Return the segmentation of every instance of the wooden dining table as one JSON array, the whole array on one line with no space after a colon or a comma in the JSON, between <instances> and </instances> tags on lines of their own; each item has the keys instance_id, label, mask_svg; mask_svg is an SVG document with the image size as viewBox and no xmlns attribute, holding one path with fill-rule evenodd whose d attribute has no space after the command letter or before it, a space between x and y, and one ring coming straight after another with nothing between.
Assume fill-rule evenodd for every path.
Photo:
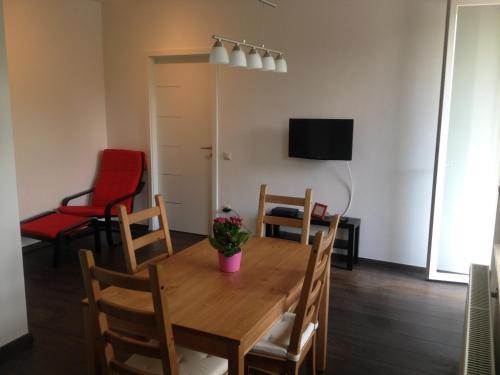
<instances>
[{"instance_id":1,"label":"wooden dining table","mask_svg":"<svg viewBox=\"0 0 500 375\"><path fill-rule=\"evenodd\" d=\"M167 292L175 343L178 345L228 359L229 375L244 375L244 357L256 343L291 306L298 301L310 251L310 246L286 240L271 238L252 238L244 245L240 271L233 273L224 273L219 271L217 253L210 245L208 240L204 240L162 261L161 264L167 276ZM112 287L102 290L102 297L115 303L144 310L153 310L151 294L143 292L138 292ZM329 287L327 283L320 310L317 340L317 365L319 370L326 369L326 338L328 314L328 295ZM99 368L96 350L97 330L83 300L89 373L95 374ZM140 273L147 275L148 269Z\"/></svg>"}]
</instances>

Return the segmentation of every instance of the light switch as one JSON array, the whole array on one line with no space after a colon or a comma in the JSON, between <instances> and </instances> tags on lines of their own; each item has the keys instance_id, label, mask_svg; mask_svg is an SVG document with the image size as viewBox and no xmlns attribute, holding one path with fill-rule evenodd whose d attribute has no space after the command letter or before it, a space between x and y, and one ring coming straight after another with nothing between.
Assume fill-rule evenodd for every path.
<instances>
[{"instance_id":1,"label":"light switch","mask_svg":"<svg viewBox=\"0 0 500 375\"><path fill-rule=\"evenodd\" d=\"M226 160L232 160L232 153L230 152L223 152L223 159Z\"/></svg>"}]
</instances>

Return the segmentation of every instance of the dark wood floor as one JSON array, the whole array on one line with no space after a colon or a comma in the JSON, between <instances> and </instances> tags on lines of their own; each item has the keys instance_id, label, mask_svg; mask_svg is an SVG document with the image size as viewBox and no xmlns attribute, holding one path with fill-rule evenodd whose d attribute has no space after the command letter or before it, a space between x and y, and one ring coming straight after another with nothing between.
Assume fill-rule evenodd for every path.
<instances>
[{"instance_id":1,"label":"dark wood floor","mask_svg":"<svg viewBox=\"0 0 500 375\"><path fill-rule=\"evenodd\" d=\"M466 288L461 285L426 282L422 273L361 261L352 272L332 267L332 283L327 374L399 374L458 374ZM43 247L25 254L24 259L29 326L34 338L34 348L16 354L0 365L0 375L65 374L85 374L84 345L80 301L84 295L76 253L78 248L91 246L93 240L89 237L73 241L58 270L51 267L51 247ZM173 232L174 247L179 251L203 237ZM102 252L102 262L111 260L114 269L124 269L119 249L108 257L106 251Z\"/></svg>"}]
</instances>

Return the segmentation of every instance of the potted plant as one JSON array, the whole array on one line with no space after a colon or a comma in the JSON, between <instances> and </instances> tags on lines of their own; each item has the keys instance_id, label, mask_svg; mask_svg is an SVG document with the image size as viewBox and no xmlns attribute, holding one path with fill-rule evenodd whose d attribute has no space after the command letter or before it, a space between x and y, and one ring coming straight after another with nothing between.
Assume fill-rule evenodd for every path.
<instances>
[{"instance_id":1,"label":"potted plant","mask_svg":"<svg viewBox=\"0 0 500 375\"><path fill-rule=\"evenodd\" d=\"M250 233L242 230L242 218L235 216L227 218L225 217L218 217L214 219L213 226L213 236L209 236L209 243L218 251L219 261L219 267L222 272L236 272L240 270L241 256L241 247L247 242L250 237Z\"/></svg>"}]
</instances>

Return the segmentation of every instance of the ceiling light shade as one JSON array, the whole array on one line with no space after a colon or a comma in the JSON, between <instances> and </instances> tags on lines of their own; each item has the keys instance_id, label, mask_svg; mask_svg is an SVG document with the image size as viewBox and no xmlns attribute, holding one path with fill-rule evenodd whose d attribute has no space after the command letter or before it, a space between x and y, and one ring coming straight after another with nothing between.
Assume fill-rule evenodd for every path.
<instances>
[{"instance_id":1,"label":"ceiling light shade","mask_svg":"<svg viewBox=\"0 0 500 375\"><path fill-rule=\"evenodd\" d=\"M262 58L263 66L262 70L265 71L273 71L277 68L276 67L275 61L273 57L269 52L270 51L266 51Z\"/></svg>"},{"instance_id":2,"label":"ceiling light shade","mask_svg":"<svg viewBox=\"0 0 500 375\"><path fill-rule=\"evenodd\" d=\"M220 40L216 40L211 50L211 52L209 58L209 63L212 64L228 64L229 62L229 57L227 52L225 48Z\"/></svg>"},{"instance_id":3,"label":"ceiling light shade","mask_svg":"<svg viewBox=\"0 0 500 375\"><path fill-rule=\"evenodd\" d=\"M262 60L260 55L255 48L251 48L251 49L248 56L247 67L249 69L262 69L263 65Z\"/></svg>"},{"instance_id":4,"label":"ceiling light shade","mask_svg":"<svg viewBox=\"0 0 500 375\"><path fill-rule=\"evenodd\" d=\"M282 54L279 54L276 59L275 63L276 67L276 72L282 73L286 73L287 71L287 63L285 59Z\"/></svg>"},{"instance_id":5,"label":"ceiling light shade","mask_svg":"<svg viewBox=\"0 0 500 375\"><path fill-rule=\"evenodd\" d=\"M235 67L246 67L247 65L246 55L245 54L238 44L235 44L235 45L231 53L230 60L230 64Z\"/></svg>"}]
</instances>

